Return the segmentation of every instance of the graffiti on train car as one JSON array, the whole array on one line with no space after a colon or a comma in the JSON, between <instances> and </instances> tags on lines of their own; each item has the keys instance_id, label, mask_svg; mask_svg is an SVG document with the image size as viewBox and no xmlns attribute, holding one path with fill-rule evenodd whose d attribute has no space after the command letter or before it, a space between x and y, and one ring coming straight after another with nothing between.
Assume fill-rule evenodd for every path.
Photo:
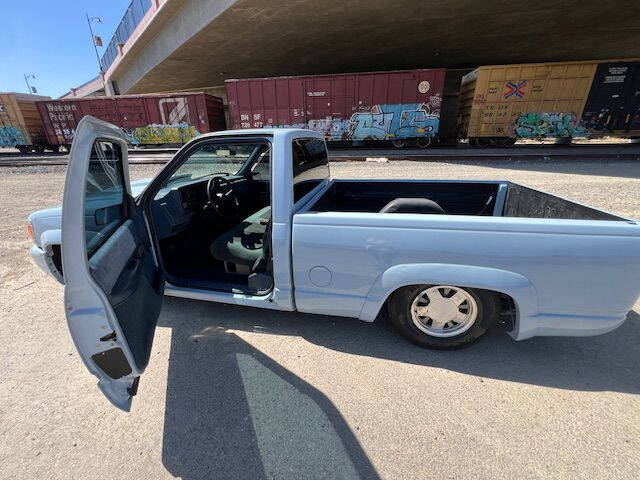
<instances>
[{"instance_id":1,"label":"graffiti on train car","mask_svg":"<svg viewBox=\"0 0 640 480\"><path fill-rule=\"evenodd\" d=\"M332 140L337 141L349 139L349 135L351 123L349 119L344 119L330 117L323 119L315 119L309 120L305 126L303 123L302 127L323 133L323 134L327 140Z\"/></svg>"},{"instance_id":2,"label":"graffiti on train car","mask_svg":"<svg viewBox=\"0 0 640 480\"><path fill-rule=\"evenodd\" d=\"M528 139L532 139L548 137L583 137L588 135L588 130L580 123L576 119L573 113L567 112L555 112L551 113L543 112L529 112L519 116L516 120L515 125L515 132L518 137Z\"/></svg>"},{"instance_id":3,"label":"graffiti on train car","mask_svg":"<svg viewBox=\"0 0 640 480\"><path fill-rule=\"evenodd\" d=\"M625 110L604 107L597 111L593 111L585 112L582 117L581 124L590 131L595 132L602 132L618 130L622 131L629 130L635 130L640 128L640 104L634 108L633 106L629 107Z\"/></svg>"},{"instance_id":4,"label":"graffiti on train car","mask_svg":"<svg viewBox=\"0 0 640 480\"><path fill-rule=\"evenodd\" d=\"M350 123L350 133L349 138L353 140L363 140L367 139L378 140L416 138L436 135L439 125L439 118L440 96L433 96L430 102L406 104L390 104L376 105L368 111L357 112L352 115Z\"/></svg>"},{"instance_id":5,"label":"graffiti on train car","mask_svg":"<svg viewBox=\"0 0 640 480\"><path fill-rule=\"evenodd\" d=\"M12 148L21 145L29 145L29 139L27 135L21 130L15 126L11 125L0 127L0 147L8 147Z\"/></svg>"},{"instance_id":6,"label":"graffiti on train car","mask_svg":"<svg viewBox=\"0 0 640 480\"><path fill-rule=\"evenodd\" d=\"M587 128L592 131L603 131L611 128L611 126L617 124L618 119L614 117L616 112L612 112L610 108L604 107L600 111L594 112L584 112L581 123Z\"/></svg>"},{"instance_id":7,"label":"graffiti on train car","mask_svg":"<svg viewBox=\"0 0 640 480\"><path fill-rule=\"evenodd\" d=\"M174 143L185 143L194 138L200 134L195 127L184 123L174 125L170 124L152 124L142 127L137 127L131 130L125 130L132 144L151 144Z\"/></svg>"},{"instance_id":8,"label":"graffiti on train car","mask_svg":"<svg viewBox=\"0 0 640 480\"><path fill-rule=\"evenodd\" d=\"M265 126L271 128L306 128L323 133L327 140L338 141L382 140L416 138L434 136L438 133L441 99L440 95L433 95L428 102L395 104L377 104L371 107L365 107L353 113L349 119L330 117L292 124L282 125L274 125L268 121Z\"/></svg>"}]
</instances>

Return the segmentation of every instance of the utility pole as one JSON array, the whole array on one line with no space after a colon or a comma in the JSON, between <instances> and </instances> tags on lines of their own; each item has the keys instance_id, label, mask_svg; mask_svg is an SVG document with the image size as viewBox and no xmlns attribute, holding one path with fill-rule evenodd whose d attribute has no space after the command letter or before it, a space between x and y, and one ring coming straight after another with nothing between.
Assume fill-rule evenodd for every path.
<instances>
[{"instance_id":1,"label":"utility pole","mask_svg":"<svg viewBox=\"0 0 640 480\"><path fill-rule=\"evenodd\" d=\"M96 39L96 38L92 29L92 27L91 22L95 20L99 23L103 23L99 17L90 17L89 18L88 13L85 12L90 32L91 36L91 40L94 47L95 52L99 67L101 73L103 70L100 60L100 57L97 50Z\"/></svg>"},{"instance_id":2,"label":"utility pole","mask_svg":"<svg viewBox=\"0 0 640 480\"><path fill-rule=\"evenodd\" d=\"M23 74L26 84L28 88L28 93L31 94L35 93L29 83L28 79L30 78L34 79L36 78L35 75L31 74L25 74L27 73Z\"/></svg>"}]
</instances>

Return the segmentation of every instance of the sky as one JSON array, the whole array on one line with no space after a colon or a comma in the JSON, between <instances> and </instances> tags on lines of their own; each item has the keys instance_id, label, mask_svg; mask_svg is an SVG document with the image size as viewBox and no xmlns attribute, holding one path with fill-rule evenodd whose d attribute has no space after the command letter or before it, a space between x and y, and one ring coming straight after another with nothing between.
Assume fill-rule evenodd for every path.
<instances>
[{"instance_id":1,"label":"sky","mask_svg":"<svg viewBox=\"0 0 640 480\"><path fill-rule=\"evenodd\" d=\"M29 83L37 88L37 94L58 97L98 75L99 67L88 28L85 12L91 17L101 17L102 23L93 22L94 33L102 37L103 45L107 46L131 0L0 0L0 15L2 27L0 31L0 92L28 92L23 73L35 75L35 79L29 79ZM98 47L98 52L101 57L105 49Z\"/></svg>"}]
</instances>

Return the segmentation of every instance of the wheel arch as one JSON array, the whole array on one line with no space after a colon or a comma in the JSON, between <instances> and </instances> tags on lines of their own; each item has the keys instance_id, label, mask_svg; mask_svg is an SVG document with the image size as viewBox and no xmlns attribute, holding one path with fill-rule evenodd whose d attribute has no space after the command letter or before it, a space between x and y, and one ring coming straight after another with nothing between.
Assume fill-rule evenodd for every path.
<instances>
[{"instance_id":1,"label":"wheel arch","mask_svg":"<svg viewBox=\"0 0 640 480\"><path fill-rule=\"evenodd\" d=\"M534 316L538 310L538 302L536 290L527 278L517 273L505 270L474 266L450 264L434 264L404 264L391 267L380 275L367 294L360 314L359 319L370 322L374 321L378 314L392 294L404 287L412 285L433 285L438 284L449 285L486 290L507 295L514 301L516 312L514 328L509 334L517 339L526 337L522 330L528 331L537 325L523 325L523 319Z\"/></svg>"}]
</instances>

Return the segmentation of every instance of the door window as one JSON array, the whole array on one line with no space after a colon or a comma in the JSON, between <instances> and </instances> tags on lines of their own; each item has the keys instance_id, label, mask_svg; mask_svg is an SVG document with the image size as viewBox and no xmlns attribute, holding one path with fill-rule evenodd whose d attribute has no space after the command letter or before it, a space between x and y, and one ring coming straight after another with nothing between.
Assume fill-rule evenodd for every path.
<instances>
[{"instance_id":1,"label":"door window","mask_svg":"<svg viewBox=\"0 0 640 480\"><path fill-rule=\"evenodd\" d=\"M85 235L87 256L90 257L106 240L109 236L124 220L124 188L122 166L122 154L121 147L116 143L109 141L95 140L90 159L85 190Z\"/></svg>"}]
</instances>

